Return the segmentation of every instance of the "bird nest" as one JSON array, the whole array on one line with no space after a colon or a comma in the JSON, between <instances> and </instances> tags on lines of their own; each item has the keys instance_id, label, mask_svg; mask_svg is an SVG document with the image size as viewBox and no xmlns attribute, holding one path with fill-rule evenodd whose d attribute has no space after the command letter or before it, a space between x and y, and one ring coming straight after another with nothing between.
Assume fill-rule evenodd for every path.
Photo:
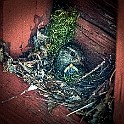
<instances>
[{"instance_id":1,"label":"bird nest","mask_svg":"<svg viewBox=\"0 0 124 124\"><path fill-rule=\"evenodd\" d=\"M20 55L18 58L14 59L6 52L5 47L5 42L1 46L1 52L2 57L1 62L3 63L4 71L8 71L15 74L20 77L26 82L31 85L35 85L40 92L45 98L48 104L48 109L50 112L54 108L59 105L63 105L68 108L71 112L66 116L69 116L73 114L77 114L82 115L83 119L87 120L88 123L95 124L97 123L100 124L104 123L109 120L112 120L113 106L113 84L114 66L111 57L107 58L103 58L103 61L97 65L94 69L88 71L88 64L87 66L86 56L84 56L82 51L80 47L73 42L75 41L66 42L62 44L61 48L57 49L57 53L52 56L49 53L49 47L46 43L49 37L43 34L38 30L37 32L37 36L34 37L33 47ZM52 43L52 48L52 53L56 49Z\"/></svg>"}]
</instances>

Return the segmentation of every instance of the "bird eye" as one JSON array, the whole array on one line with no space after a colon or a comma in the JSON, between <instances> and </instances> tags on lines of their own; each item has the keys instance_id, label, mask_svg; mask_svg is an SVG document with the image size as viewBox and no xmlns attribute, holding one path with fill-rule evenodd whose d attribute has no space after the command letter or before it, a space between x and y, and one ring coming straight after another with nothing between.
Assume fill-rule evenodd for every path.
<instances>
[{"instance_id":1,"label":"bird eye","mask_svg":"<svg viewBox=\"0 0 124 124\"><path fill-rule=\"evenodd\" d=\"M70 53L71 56L75 56L75 53L73 52Z\"/></svg>"}]
</instances>

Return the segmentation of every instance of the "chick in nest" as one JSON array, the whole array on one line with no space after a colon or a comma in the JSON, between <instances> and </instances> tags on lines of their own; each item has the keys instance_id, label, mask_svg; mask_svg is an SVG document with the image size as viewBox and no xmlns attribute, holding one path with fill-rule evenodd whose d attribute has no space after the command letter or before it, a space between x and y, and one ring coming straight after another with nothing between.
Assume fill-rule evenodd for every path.
<instances>
[{"instance_id":1,"label":"chick in nest","mask_svg":"<svg viewBox=\"0 0 124 124\"><path fill-rule=\"evenodd\" d=\"M81 74L85 74L87 72L86 59L82 51L77 45L71 43L67 45L66 45L60 49L60 50L56 56L54 62L54 67L55 75L57 75L56 77L62 80L66 78L64 77L71 78L69 77L73 78L73 74L74 75L76 74L77 76Z\"/></svg>"}]
</instances>

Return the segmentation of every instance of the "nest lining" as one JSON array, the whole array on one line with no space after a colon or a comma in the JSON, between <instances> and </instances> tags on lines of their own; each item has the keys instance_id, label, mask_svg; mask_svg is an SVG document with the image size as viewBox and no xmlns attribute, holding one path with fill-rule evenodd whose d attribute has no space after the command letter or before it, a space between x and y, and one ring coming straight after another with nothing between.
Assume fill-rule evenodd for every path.
<instances>
[{"instance_id":1,"label":"nest lining","mask_svg":"<svg viewBox=\"0 0 124 124\"><path fill-rule=\"evenodd\" d=\"M112 94L113 84L109 78L107 81L107 77L110 77L113 69L109 70L109 76L106 77L106 72L111 67L105 60L96 67L96 68L82 76L81 76L75 80L75 83L68 82L59 80L55 78L55 76L52 71L52 63L46 59L43 58L43 56L40 56L40 52L36 53L30 52L30 54L25 58L19 58L19 59L15 61L9 56L6 65L4 62L4 70L6 67L6 71L8 71L15 74L20 77L29 84L32 85L36 85L41 93L41 94L45 96L48 101L48 108L50 111L55 107L60 104L62 104L72 111L68 116L74 113L80 114L84 116L82 117L85 118L91 123L96 123L97 120L101 121L101 117L103 120L105 119L102 114L106 114L103 112L107 109L108 109L107 114L109 111L112 115L112 100L113 102ZM91 122L94 121L96 122Z\"/></svg>"},{"instance_id":2,"label":"nest lining","mask_svg":"<svg viewBox=\"0 0 124 124\"><path fill-rule=\"evenodd\" d=\"M56 52L63 51L63 48L67 49L69 47L74 50L73 45L69 46L67 44L68 42L73 43L70 40L74 34L74 32L69 36L67 41L62 42L63 37L66 38L65 31L61 36L61 42L57 45L60 39L56 38L59 36L59 32L55 39L53 37L55 32L48 35L47 36L39 31L37 36L34 36L33 47L29 50L25 52L15 60L4 50L2 50L2 56L1 62L3 63L4 71L9 71L10 73L14 73L18 76L22 78L26 82L31 85L36 85L41 94L47 99L49 112L53 110L52 109L58 105L63 105L68 108L71 112L66 116L69 116L74 113L82 115L83 119L86 119L89 123L94 124L98 123L99 124L106 123L106 120L112 120L113 104L113 81L112 81L114 73L114 68L113 61L110 57L105 59L100 63L93 69L89 71L87 70L80 71L80 73L75 73L79 76L74 77L72 75L73 72L78 72L79 69L77 65L70 59L68 63L64 68L62 76L64 77L65 71L69 74L69 78L63 78L55 76L59 73L55 69L54 65L60 64L54 61L57 56ZM48 48L48 41L49 37L53 39L49 42L53 44ZM73 27L76 20L74 20L78 17L74 15L73 25L71 21L71 26ZM4 42L1 48L2 49L6 46ZM53 23L50 30L54 29ZM83 57L79 55L79 61ZM69 33L72 29L67 31ZM84 69L86 65L82 67ZM59 17L60 15L62 13L59 13ZM54 18L56 19L58 17L58 16ZM72 76L74 79L72 81ZM54 57L51 57L52 54ZM61 12L63 11L58 11Z\"/></svg>"}]
</instances>

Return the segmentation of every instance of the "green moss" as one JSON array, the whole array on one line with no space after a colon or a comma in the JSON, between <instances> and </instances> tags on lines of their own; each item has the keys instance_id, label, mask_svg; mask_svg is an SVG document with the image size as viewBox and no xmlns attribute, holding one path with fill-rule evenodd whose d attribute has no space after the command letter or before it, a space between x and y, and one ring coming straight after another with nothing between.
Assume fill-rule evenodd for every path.
<instances>
[{"instance_id":1,"label":"green moss","mask_svg":"<svg viewBox=\"0 0 124 124\"><path fill-rule=\"evenodd\" d=\"M66 11L62 9L58 10L55 11L51 17L50 24L48 26L48 35L50 43L48 50L48 53L52 55L55 55L61 47L70 41L74 38L76 23L76 22L78 15L77 11L76 10L71 8L71 9L66 10Z\"/></svg>"}]
</instances>

